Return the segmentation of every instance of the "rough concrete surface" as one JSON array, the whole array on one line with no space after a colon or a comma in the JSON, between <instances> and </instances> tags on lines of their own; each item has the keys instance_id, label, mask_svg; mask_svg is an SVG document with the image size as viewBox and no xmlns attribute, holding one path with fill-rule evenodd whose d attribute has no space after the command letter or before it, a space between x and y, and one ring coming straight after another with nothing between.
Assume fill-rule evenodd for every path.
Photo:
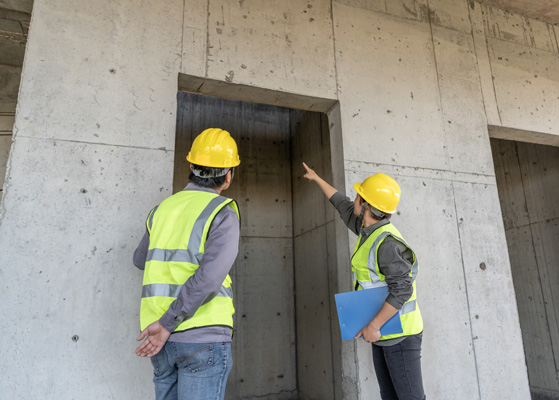
<instances>
[{"instance_id":1,"label":"rough concrete surface","mask_svg":"<svg viewBox=\"0 0 559 400\"><path fill-rule=\"evenodd\" d=\"M302 1L294 0L276 2L253 0L234 2L220 0L209 2L208 17L208 40L207 77L238 83L242 83L289 92L303 92L307 95L330 98L335 96L336 90L331 4L329 1Z\"/></svg>"},{"instance_id":2,"label":"rough concrete surface","mask_svg":"<svg viewBox=\"0 0 559 400\"><path fill-rule=\"evenodd\" d=\"M3 324L2 335L18 345L5 347L2 358L12 360L11 366L3 371L2 392L12 398L84 398L84 384L90 398L144 398L152 389L144 383L151 372L150 364L139 362L134 354L135 337L138 333L138 318L141 275L131 264L131 255L143 232L143 221L149 211L148 204L156 204L169 194L172 152L18 137L12 156L13 162L30 156L35 162L16 167L12 163L3 202L4 212L0 234L2 253L0 262L5 291L10 294L4 298L3 318L19 322L24 314L26 323ZM132 166L140 158L152 167L146 171ZM14 232L27 232L23 238Z\"/></svg>"},{"instance_id":3,"label":"rough concrete surface","mask_svg":"<svg viewBox=\"0 0 559 400\"><path fill-rule=\"evenodd\" d=\"M35 18L27 49L28 57L36 62L26 60L25 71L32 79L25 80L22 85L17 127L27 136L119 145L173 149L176 108L176 90L177 74L180 64L180 46L182 35L182 15L175 12L182 9L182 2L176 0L171 3L146 2L140 7L132 2L120 2L98 1L80 5L73 1L59 2L54 6L40 1L35 2L34 13L41 16ZM79 104L79 115L76 119L68 118L69 104ZM41 43L57 43L52 46L45 46ZM34 31L38 37L33 40ZM35 96L38 91L43 96Z\"/></svg>"},{"instance_id":4,"label":"rough concrete surface","mask_svg":"<svg viewBox=\"0 0 559 400\"><path fill-rule=\"evenodd\" d=\"M401 21L389 15L377 14L357 8L335 4L336 57L340 100L344 133L344 156L347 160L372 161L387 164L397 164L439 169L448 169L448 158L446 154L443 123L440 113L440 102L430 29L427 24L414 21L406 21L403 28Z\"/></svg>"},{"instance_id":5,"label":"rough concrete surface","mask_svg":"<svg viewBox=\"0 0 559 400\"><path fill-rule=\"evenodd\" d=\"M559 24L559 4L554 0L543 0L536 2L528 0L475 0L482 3L505 9L510 13L517 13L525 16L529 18L536 18L549 23Z\"/></svg>"},{"instance_id":6,"label":"rough concrete surface","mask_svg":"<svg viewBox=\"0 0 559 400\"><path fill-rule=\"evenodd\" d=\"M530 392L512 273L493 166L487 124L557 138L559 92L557 27L465 0L408 0L390 3L381 0L243 1L236 2L192 0L163 2L58 1L36 0L24 63L15 124L15 141L8 166L0 220L0 273L5 291L0 333L11 344L2 351L0 392L14 399L43 398L56 399L147 398L153 393L149 360L135 358L141 275L131 264L132 253L143 231L143 220L151 207L172 193L179 73L192 75L191 81L209 79L214 95L237 93L237 100L254 101L249 86L283 92L268 102L298 108L296 99L339 101L339 116L320 123L323 134L331 129L329 142L322 136L300 146L306 157L320 164L320 155L330 155L331 175L351 197L353 183L377 171L392 174L402 185L404 196L395 220L421 260L417 294L425 322L423 354L424 382L428 398L462 400L529 399ZM283 341L294 331L305 347L292 349L299 364L297 389L283 395L323 400L330 387L335 398L362 399L378 397L368 344L339 342L330 300L333 292L350 286L349 255L356 238L347 234L325 205L307 202L322 196L316 191L301 190L301 203L293 202L293 235L305 245L321 247L329 256L310 258L307 252L269 239L253 239L241 250L258 263L267 257L293 254L294 261L313 262L308 271L295 268L295 290L308 305L319 329L275 325ZM246 235L274 232L258 219L266 213L266 194L280 195L269 186L259 206L246 206ZM270 345L257 329L235 345L265 350ZM551 243L557 229L543 220L533 226L541 243ZM263 134L254 152L263 159L274 144ZM314 294L297 285L297 277L321 290ZM249 288L235 300L244 305L254 293ZM270 295L288 309L291 303L276 292ZM534 258L543 260L543 248L536 248ZM291 189L300 185L293 171ZM328 276L314 276L322 265ZM290 287L289 279L282 275L281 286ZM535 210L542 208L535 198L530 200ZM320 352L321 345L328 347L329 358ZM331 382L313 388L313 380ZM250 272L237 271L237 282ZM254 277L265 282L275 274ZM300 313L304 302L292 305ZM251 122L251 114L239 117Z\"/></svg>"}]
</instances>

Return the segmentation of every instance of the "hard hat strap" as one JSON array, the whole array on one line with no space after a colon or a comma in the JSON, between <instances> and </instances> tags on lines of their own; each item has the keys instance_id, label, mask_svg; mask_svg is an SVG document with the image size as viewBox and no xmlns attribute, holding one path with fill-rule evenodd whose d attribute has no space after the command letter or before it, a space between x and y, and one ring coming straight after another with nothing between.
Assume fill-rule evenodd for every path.
<instances>
[{"instance_id":1,"label":"hard hat strap","mask_svg":"<svg viewBox=\"0 0 559 400\"><path fill-rule=\"evenodd\" d=\"M360 214L359 219L362 224L364 214L368 205L369 209L370 207L371 212L377 219L381 220L387 215L384 213L372 206L363 199L364 200L364 204L362 210Z\"/></svg>"},{"instance_id":2,"label":"hard hat strap","mask_svg":"<svg viewBox=\"0 0 559 400\"><path fill-rule=\"evenodd\" d=\"M361 212L358 219L360 221L360 225L362 225L363 219L364 214L367 206L369 204L365 201L364 200L364 204Z\"/></svg>"}]
</instances>

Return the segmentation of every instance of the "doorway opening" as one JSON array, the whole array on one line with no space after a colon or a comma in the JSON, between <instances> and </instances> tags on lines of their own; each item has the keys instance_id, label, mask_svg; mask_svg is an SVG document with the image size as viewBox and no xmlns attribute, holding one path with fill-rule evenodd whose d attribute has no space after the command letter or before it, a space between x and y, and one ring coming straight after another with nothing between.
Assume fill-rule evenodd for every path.
<instances>
[{"instance_id":1,"label":"doorway opening","mask_svg":"<svg viewBox=\"0 0 559 400\"><path fill-rule=\"evenodd\" d=\"M546 143L557 141L557 137L497 127L490 127L491 144L499 196L503 217L523 339L532 399L541 400L559 399L559 247L557 243L559 235L559 147L522 141L529 136L532 142L539 137Z\"/></svg>"},{"instance_id":2,"label":"doorway opening","mask_svg":"<svg viewBox=\"0 0 559 400\"><path fill-rule=\"evenodd\" d=\"M176 144L175 151L174 192L182 190L188 182L188 166L186 155L195 137L206 128L220 128L229 131L238 144L241 165L236 169L232 185L223 195L235 199L239 205L241 216L241 240L237 260L230 273L233 283L235 305L233 351L234 366L228 380L226 399L324 400L341 398L341 347L333 293L350 290L351 278L347 263L349 256L347 229L340 229L335 212L318 188L304 179L303 160L337 188L344 189L343 160L337 101L312 99L229 84L216 82L211 95L202 95L197 78L180 75L179 83ZM212 84L205 80L206 89Z\"/></svg>"}]
</instances>

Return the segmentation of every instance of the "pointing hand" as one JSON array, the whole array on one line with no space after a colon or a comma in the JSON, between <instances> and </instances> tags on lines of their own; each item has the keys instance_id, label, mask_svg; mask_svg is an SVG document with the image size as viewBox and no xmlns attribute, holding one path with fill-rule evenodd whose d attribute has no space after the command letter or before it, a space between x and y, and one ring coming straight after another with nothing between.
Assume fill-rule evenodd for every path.
<instances>
[{"instance_id":1,"label":"pointing hand","mask_svg":"<svg viewBox=\"0 0 559 400\"><path fill-rule=\"evenodd\" d=\"M310 181L315 181L320 178L319 177L314 170L313 170L306 165L307 164L303 162L303 165L306 170L306 172L303 177L309 180Z\"/></svg>"}]
</instances>

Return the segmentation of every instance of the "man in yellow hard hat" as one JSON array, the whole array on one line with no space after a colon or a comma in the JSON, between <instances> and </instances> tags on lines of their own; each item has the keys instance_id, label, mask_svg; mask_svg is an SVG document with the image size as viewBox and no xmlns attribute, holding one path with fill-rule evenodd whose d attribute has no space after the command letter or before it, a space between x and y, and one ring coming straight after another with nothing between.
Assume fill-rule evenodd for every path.
<instances>
[{"instance_id":1,"label":"man in yellow hard hat","mask_svg":"<svg viewBox=\"0 0 559 400\"><path fill-rule=\"evenodd\" d=\"M189 183L184 190L169 197L150 211L146 223L146 232L134 254L134 265L144 271L140 315L141 332L137 340L146 339L136 350L137 356L150 357L154 370L156 400L185 399L223 399L228 375L232 367L231 345L234 310L229 272L238 254L240 231L240 218L237 202L220 194L228 189L234 176L234 168L240 164L236 143L227 131L213 128L204 131L195 139L187 158L190 163Z\"/></svg>"},{"instance_id":2,"label":"man in yellow hard hat","mask_svg":"<svg viewBox=\"0 0 559 400\"><path fill-rule=\"evenodd\" d=\"M357 193L354 202L341 194L303 163L306 173L304 177L316 183L338 211L346 226L359 237L351 260L356 290L364 290L378 287L387 286L389 294L377 315L357 334L356 339L361 338L372 344L373 362L383 400L413 400L425 398L420 364L423 323L417 300L415 279L419 270L415 254L399 232L390 221L391 217L395 212L400 199L401 191L396 181L388 175L378 173L353 186ZM399 334L381 336L380 327L398 312L402 324L403 332Z\"/></svg>"}]
</instances>

